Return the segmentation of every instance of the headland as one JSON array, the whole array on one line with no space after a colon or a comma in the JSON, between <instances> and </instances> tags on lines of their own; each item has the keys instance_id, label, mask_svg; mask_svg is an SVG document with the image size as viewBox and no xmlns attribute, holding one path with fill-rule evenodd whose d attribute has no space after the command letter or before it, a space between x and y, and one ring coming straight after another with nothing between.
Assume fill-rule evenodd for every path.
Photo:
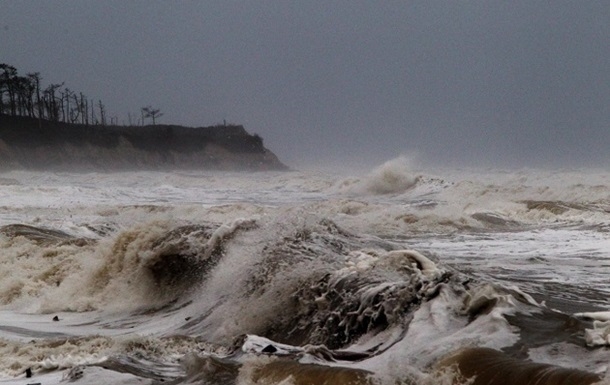
<instances>
[{"instance_id":1,"label":"headland","mask_svg":"<svg viewBox=\"0 0 610 385\"><path fill-rule=\"evenodd\" d=\"M226 124L204 127L189 127L174 125L123 126L74 124L20 116L0 115L0 171L17 169L28 170L107 171L194 169L203 170L248 171L287 170L287 166L281 163L275 154L264 147L262 137L248 133L242 125Z\"/></svg>"}]
</instances>

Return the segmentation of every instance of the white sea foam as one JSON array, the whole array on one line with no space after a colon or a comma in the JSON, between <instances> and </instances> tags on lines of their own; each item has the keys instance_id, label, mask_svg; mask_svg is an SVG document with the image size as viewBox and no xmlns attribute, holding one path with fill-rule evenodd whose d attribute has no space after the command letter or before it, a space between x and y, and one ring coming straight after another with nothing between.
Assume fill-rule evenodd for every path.
<instances>
[{"instance_id":1,"label":"white sea foam","mask_svg":"<svg viewBox=\"0 0 610 385\"><path fill-rule=\"evenodd\" d=\"M305 172L244 174L193 172L171 173L135 172L112 174L58 174L10 172L0 178L0 225L23 224L63 231L83 242L39 242L23 236L0 235L0 298L3 322L0 331L5 348L0 370L6 376L16 376L25 366L68 368L126 352L124 336L129 334L163 358L173 365L187 350L207 349L196 344L202 342L231 344L233 338L244 333L272 336L274 328L303 326L289 317L315 321L309 309L325 310L335 292L351 295L355 308L333 310L345 313L344 330L361 333L345 347L361 353L373 348L380 354L349 366L376 372L388 383L397 378L428 378L427 368L442 355L465 345L511 347L519 338L519 330L508 322L508 315L518 316L524 305L542 309L536 302L549 301L548 308L564 311L578 305L579 316L595 318L590 310L602 310L610 291L607 279L610 222L609 181L607 173L594 170L550 172L538 170L473 172L468 170L416 170L403 159L396 159L365 175L342 176ZM204 257L212 248L218 257L202 278L177 291L173 276L154 276L156 264L177 249ZM393 288L406 288L406 277L430 288L430 295L414 302L409 318L390 311L402 297L385 296L389 329L360 330L355 326L380 309L377 301ZM567 363L574 352L565 348L563 356L553 356L553 343L536 349L536 361ZM466 274L464 279L491 283L486 292L477 292L478 284L461 288L442 274ZM576 361L587 370L609 356L601 350L577 353L587 357ZM600 321L588 333L592 345L607 344L608 327ZM206 237L192 231L181 239L168 236L184 226L199 226L212 225ZM201 341L187 341L181 348L162 342L164 337L179 334L198 336ZM82 337L78 344L49 348L47 342ZM489 312L470 316L463 304L489 308ZM518 291L500 292L498 288L515 286L535 299L528 302ZM80 381L108 374L90 369ZM61 376L46 376L43 383L59 383ZM349 282L354 282L355 291L340 291Z\"/></svg>"}]
</instances>

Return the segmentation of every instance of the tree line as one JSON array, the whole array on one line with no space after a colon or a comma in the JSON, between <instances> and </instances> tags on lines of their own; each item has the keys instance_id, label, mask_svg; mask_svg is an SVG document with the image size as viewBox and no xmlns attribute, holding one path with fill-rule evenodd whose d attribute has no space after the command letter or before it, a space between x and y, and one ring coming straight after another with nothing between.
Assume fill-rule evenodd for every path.
<instances>
[{"instance_id":1,"label":"tree line","mask_svg":"<svg viewBox=\"0 0 610 385\"><path fill-rule=\"evenodd\" d=\"M99 100L90 99L81 92L77 92L65 87L63 83L52 83L43 88L42 78L39 72L28 73L24 76L20 76L14 66L4 63L0 63L0 115L19 116L35 118L59 122L89 125L118 125L118 117L109 115L106 106ZM148 106L141 108L141 117L134 122L130 113L128 117L128 125L144 125L146 119L150 119L156 125L156 119L163 115L159 109Z\"/></svg>"}]
</instances>

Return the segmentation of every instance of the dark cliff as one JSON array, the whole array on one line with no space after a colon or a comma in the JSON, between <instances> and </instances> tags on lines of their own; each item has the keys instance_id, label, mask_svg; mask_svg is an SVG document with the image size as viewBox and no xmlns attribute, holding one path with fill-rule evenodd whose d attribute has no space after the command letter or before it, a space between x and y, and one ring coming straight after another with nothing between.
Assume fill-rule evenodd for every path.
<instances>
[{"instance_id":1,"label":"dark cliff","mask_svg":"<svg viewBox=\"0 0 610 385\"><path fill-rule=\"evenodd\" d=\"M228 170L283 170L287 169L272 152L264 147L262 139L257 135L251 135L241 126L186 127L171 125L137 126L133 127L113 126L91 126L61 123L22 117L0 116L0 170L20 169L43 170L98 170L109 171L139 169L150 170L193 169Z\"/></svg>"}]
</instances>

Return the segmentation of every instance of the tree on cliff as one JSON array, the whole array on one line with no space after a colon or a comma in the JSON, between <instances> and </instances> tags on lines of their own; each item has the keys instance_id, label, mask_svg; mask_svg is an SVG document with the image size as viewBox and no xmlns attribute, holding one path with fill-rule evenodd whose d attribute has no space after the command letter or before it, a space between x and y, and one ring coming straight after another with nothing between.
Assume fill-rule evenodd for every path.
<instances>
[{"instance_id":1,"label":"tree on cliff","mask_svg":"<svg viewBox=\"0 0 610 385\"><path fill-rule=\"evenodd\" d=\"M0 63L0 113L12 116L24 116L60 122L73 123L80 122L88 125L90 120L87 98L82 93L78 94L66 87L62 89L65 83L51 84L44 89L41 85L41 77L39 72L28 73L24 76L19 76L17 70L14 66L4 63ZM92 114L91 120L95 121Z\"/></svg>"},{"instance_id":2,"label":"tree on cliff","mask_svg":"<svg viewBox=\"0 0 610 385\"><path fill-rule=\"evenodd\" d=\"M4 109L4 101L3 96L5 92L8 97L8 110L11 115L16 115L17 111L17 69L10 65L4 63L0 63L0 69L3 73L0 73L0 113L2 113Z\"/></svg>"},{"instance_id":3,"label":"tree on cliff","mask_svg":"<svg viewBox=\"0 0 610 385\"><path fill-rule=\"evenodd\" d=\"M49 120L56 122L88 124L106 126L109 119L110 125L117 125L119 119L108 115L108 111L100 99L97 103L92 99L88 99L82 92L78 93L64 86L64 83L52 83L43 88L41 84L42 77L39 72L29 73L21 77L14 66L4 63L0 63L0 115L19 116ZM146 119L152 119L152 125L156 125L156 120L164 115L159 108L154 108L149 105L141 109L142 119L141 123L143 126ZM129 118L131 126L131 114Z\"/></svg>"},{"instance_id":4,"label":"tree on cliff","mask_svg":"<svg viewBox=\"0 0 610 385\"><path fill-rule=\"evenodd\" d=\"M155 125L156 123L156 119L164 115L160 111L160 109L156 109L151 106L146 106L148 107L144 107L141 109L142 115L142 124L144 124L144 119L147 118L151 118L152 120L152 124Z\"/></svg>"},{"instance_id":5,"label":"tree on cliff","mask_svg":"<svg viewBox=\"0 0 610 385\"><path fill-rule=\"evenodd\" d=\"M45 108L47 112L47 119L54 121L60 121L60 117L61 103L62 99L58 98L56 94L59 88L63 86L63 83L59 84L51 84L43 91L44 97Z\"/></svg>"},{"instance_id":6,"label":"tree on cliff","mask_svg":"<svg viewBox=\"0 0 610 385\"><path fill-rule=\"evenodd\" d=\"M41 118L44 116L44 110L43 101L41 97L41 77L39 72L32 73L28 73L27 76L34 90L36 98L32 104L36 106L36 109L38 117ZM33 109L32 110L32 116L34 116Z\"/></svg>"}]
</instances>

